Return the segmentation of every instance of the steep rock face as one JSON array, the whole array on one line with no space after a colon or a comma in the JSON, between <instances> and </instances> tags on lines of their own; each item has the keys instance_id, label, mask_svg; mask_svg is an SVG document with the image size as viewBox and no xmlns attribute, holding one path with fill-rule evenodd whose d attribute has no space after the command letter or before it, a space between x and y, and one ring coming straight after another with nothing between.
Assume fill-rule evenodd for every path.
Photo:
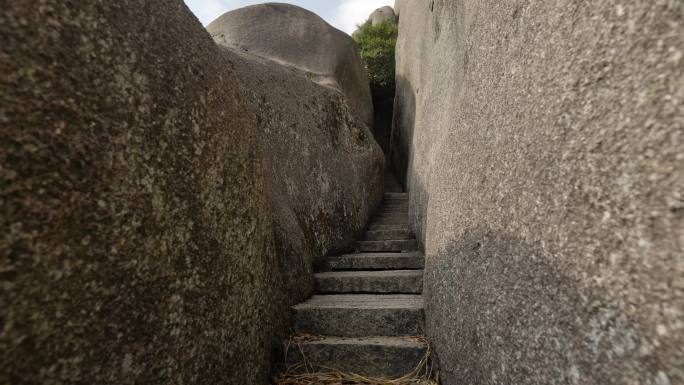
<instances>
[{"instance_id":1,"label":"steep rock face","mask_svg":"<svg viewBox=\"0 0 684 385\"><path fill-rule=\"evenodd\" d=\"M242 8L226 13L211 23L207 29L219 44L241 50L308 72L307 76L318 83L340 89L346 96L350 105L370 128L373 124L373 113L371 96L366 71L356 51L356 45L349 35L332 27L314 13L296 6L282 3L267 3Z\"/></svg>"},{"instance_id":2,"label":"steep rock face","mask_svg":"<svg viewBox=\"0 0 684 385\"><path fill-rule=\"evenodd\" d=\"M312 287L309 281L301 280L302 276L310 277L314 265L321 263L324 255L345 250L364 228L372 212L382 199L384 158L381 150L367 127L349 107L345 96L336 90L314 83L302 72L250 54L225 48L251 108L258 117L259 134L258 138L265 162L267 192L273 210L274 232L278 255L289 266L285 274L291 277L301 296L310 295Z\"/></svg>"},{"instance_id":3,"label":"steep rock face","mask_svg":"<svg viewBox=\"0 0 684 385\"><path fill-rule=\"evenodd\" d=\"M267 188L274 214L275 235L278 255L288 261L291 268L288 272L298 284L304 283L294 277L311 275L312 268L325 254L344 249L363 229L372 211L382 198L384 157L369 129L343 92L315 83L309 71L316 66L320 70L341 63L335 59L347 56L352 48L354 55L344 59L351 68L361 67L349 36L339 37L334 29L317 16L301 8L285 4L266 4L232 11L221 17L208 27L216 42L224 46L251 108L259 119L259 139L265 162ZM288 41L290 48L279 46L269 39L274 36ZM299 285L300 293L310 294L311 286ZM232 39L246 39L236 48ZM250 34L243 30L248 19Z\"/></svg>"},{"instance_id":4,"label":"steep rock face","mask_svg":"<svg viewBox=\"0 0 684 385\"><path fill-rule=\"evenodd\" d=\"M0 382L10 384L30 383L149 384L265 384L268 379L272 339L284 331L288 304L298 301L285 288L283 261L276 259L257 137L256 118L245 105L227 55L223 53L181 1L116 2L93 0L6 2L0 14L0 125L0 200L2 207L0 223Z\"/></svg>"},{"instance_id":5,"label":"steep rock face","mask_svg":"<svg viewBox=\"0 0 684 385\"><path fill-rule=\"evenodd\" d=\"M684 259L684 10L681 3L663 0L626 3L614 0L597 3L457 0L399 0L400 34L397 50L397 81L392 156L409 189L411 221L426 250L425 292L429 335L440 358L443 378L447 384L679 384L684 382Z\"/></svg>"}]
</instances>

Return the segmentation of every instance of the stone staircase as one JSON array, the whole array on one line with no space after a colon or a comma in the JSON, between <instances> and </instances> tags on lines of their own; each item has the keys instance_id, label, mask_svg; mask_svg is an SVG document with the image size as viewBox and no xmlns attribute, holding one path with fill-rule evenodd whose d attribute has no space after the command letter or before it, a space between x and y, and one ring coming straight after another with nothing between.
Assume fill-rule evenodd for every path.
<instances>
[{"instance_id":1,"label":"stone staircase","mask_svg":"<svg viewBox=\"0 0 684 385\"><path fill-rule=\"evenodd\" d=\"M393 179L387 178L384 201L371 222L363 240L357 243L356 253L328 258L326 271L315 274L317 294L305 302L293 307L295 314L295 332L299 334L317 336L303 340L296 349L291 350L289 357L290 362L300 362L304 360L313 367L331 368L366 376L393 378L409 373L417 366L427 351L427 345L423 340L412 337L423 335L424 313L422 294L424 257L418 250L418 243L408 229L408 197Z\"/></svg>"}]
</instances>

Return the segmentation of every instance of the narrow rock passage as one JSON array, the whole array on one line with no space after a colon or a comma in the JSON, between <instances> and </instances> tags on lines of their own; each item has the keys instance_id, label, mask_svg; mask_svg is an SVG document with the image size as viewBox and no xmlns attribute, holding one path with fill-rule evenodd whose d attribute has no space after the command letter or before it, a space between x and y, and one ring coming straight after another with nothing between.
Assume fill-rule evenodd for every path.
<instances>
[{"instance_id":1,"label":"narrow rock passage","mask_svg":"<svg viewBox=\"0 0 684 385\"><path fill-rule=\"evenodd\" d=\"M296 333L322 336L300 344L300 348L289 359L301 362L303 353L308 363L315 367L331 368L367 376L386 377L398 377L411 372L419 363L427 350L427 344L413 337L423 335L424 309L422 294L424 257L408 227L408 198L394 178L387 173L385 185L386 191L383 202L371 222L363 240L358 241L356 253L329 258L326 271L315 275L317 294L307 301L293 307L295 312L295 329Z\"/></svg>"}]
</instances>

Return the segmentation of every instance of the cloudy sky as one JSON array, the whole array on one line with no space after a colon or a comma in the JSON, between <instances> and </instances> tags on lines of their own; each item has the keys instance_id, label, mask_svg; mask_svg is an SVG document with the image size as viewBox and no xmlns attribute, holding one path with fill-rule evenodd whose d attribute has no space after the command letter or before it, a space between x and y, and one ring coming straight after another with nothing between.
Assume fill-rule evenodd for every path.
<instances>
[{"instance_id":1,"label":"cloudy sky","mask_svg":"<svg viewBox=\"0 0 684 385\"><path fill-rule=\"evenodd\" d=\"M297 5L315 12L335 27L348 33L352 33L355 29L356 25L365 21L373 10L386 5L393 6L395 0L278 0L278 2L289 3ZM204 25L206 25L225 12L249 5L268 2L264 0L260 1L256 0L185 0L186 3L197 16Z\"/></svg>"}]
</instances>

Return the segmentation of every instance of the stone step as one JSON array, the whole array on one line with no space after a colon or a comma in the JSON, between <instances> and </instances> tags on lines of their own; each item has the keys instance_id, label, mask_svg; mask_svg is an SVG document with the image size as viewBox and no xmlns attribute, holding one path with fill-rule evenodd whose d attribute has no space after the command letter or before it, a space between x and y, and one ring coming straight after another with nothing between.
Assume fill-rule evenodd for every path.
<instances>
[{"instance_id":1,"label":"stone step","mask_svg":"<svg viewBox=\"0 0 684 385\"><path fill-rule=\"evenodd\" d=\"M374 226L373 227L372 229L369 227L369 230L374 231L379 229L375 227L377 226L394 226L396 227L392 229L408 229L409 225L409 221L372 221L369 226Z\"/></svg>"},{"instance_id":2,"label":"stone step","mask_svg":"<svg viewBox=\"0 0 684 385\"><path fill-rule=\"evenodd\" d=\"M409 202L408 200L404 200L398 199L400 200L387 200L383 201L381 205L377 207L409 207Z\"/></svg>"},{"instance_id":3,"label":"stone step","mask_svg":"<svg viewBox=\"0 0 684 385\"><path fill-rule=\"evenodd\" d=\"M392 193L403 193L403 187L398 183L394 181L393 181L388 180L384 181L385 192Z\"/></svg>"},{"instance_id":4,"label":"stone step","mask_svg":"<svg viewBox=\"0 0 684 385\"><path fill-rule=\"evenodd\" d=\"M405 209L401 208L403 209L382 209L375 212L374 215L397 215L399 214L408 216L409 211L407 210L409 209Z\"/></svg>"},{"instance_id":5,"label":"stone step","mask_svg":"<svg viewBox=\"0 0 684 385\"><path fill-rule=\"evenodd\" d=\"M386 183L385 185L385 191L389 193L403 193L403 188L400 186L388 186Z\"/></svg>"},{"instance_id":6,"label":"stone step","mask_svg":"<svg viewBox=\"0 0 684 385\"><path fill-rule=\"evenodd\" d=\"M408 218L400 219L396 219L390 218L386 219L380 218L382 219L375 219L371 221L371 225L403 225L405 226L409 224Z\"/></svg>"},{"instance_id":7,"label":"stone step","mask_svg":"<svg viewBox=\"0 0 684 385\"><path fill-rule=\"evenodd\" d=\"M331 257L327 259L327 268L331 270L399 270L424 269L424 257L421 253L415 252L413 253L365 253L344 255L337 257Z\"/></svg>"},{"instance_id":8,"label":"stone step","mask_svg":"<svg viewBox=\"0 0 684 385\"><path fill-rule=\"evenodd\" d=\"M375 225L381 224L385 224L394 225L394 224L407 226L409 222L408 218L377 218L372 220L371 220L370 224Z\"/></svg>"},{"instance_id":9,"label":"stone step","mask_svg":"<svg viewBox=\"0 0 684 385\"><path fill-rule=\"evenodd\" d=\"M408 209L400 208L381 208L374 214L377 215L400 214L408 215Z\"/></svg>"},{"instance_id":10,"label":"stone step","mask_svg":"<svg viewBox=\"0 0 684 385\"><path fill-rule=\"evenodd\" d=\"M418 251L418 244L416 240L386 240L382 241L361 241L357 243L357 250L360 252L391 252L414 251Z\"/></svg>"},{"instance_id":11,"label":"stone step","mask_svg":"<svg viewBox=\"0 0 684 385\"><path fill-rule=\"evenodd\" d=\"M377 224L370 224L368 228L369 231L383 231L400 230L409 231L409 228L407 224L401 225L397 225Z\"/></svg>"},{"instance_id":12,"label":"stone step","mask_svg":"<svg viewBox=\"0 0 684 385\"><path fill-rule=\"evenodd\" d=\"M406 193L390 192L386 192L384 195L384 201L399 200L408 200L408 194Z\"/></svg>"},{"instance_id":13,"label":"stone step","mask_svg":"<svg viewBox=\"0 0 684 385\"><path fill-rule=\"evenodd\" d=\"M380 213L375 213L371 220L384 219L408 219L409 217L407 212L382 212Z\"/></svg>"},{"instance_id":14,"label":"stone step","mask_svg":"<svg viewBox=\"0 0 684 385\"><path fill-rule=\"evenodd\" d=\"M395 212L393 213L377 213L373 216L371 220L388 219L400 219L407 220L409 217L408 212Z\"/></svg>"},{"instance_id":15,"label":"stone step","mask_svg":"<svg viewBox=\"0 0 684 385\"><path fill-rule=\"evenodd\" d=\"M388 213L382 214L378 213L373 216L372 221L383 220L403 220L407 221L408 219L408 213Z\"/></svg>"},{"instance_id":16,"label":"stone step","mask_svg":"<svg viewBox=\"0 0 684 385\"><path fill-rule=\"evenodd\" d=\"M386 200L381 203L379 207L409 207L409 202L406 200Z\"/></svg>"},{"instance_id":17,"label":"stone step","mask_svg":"<svg viewBox=\"0 0 684 385\"><path fill-rule=\"evenodd\" d=\"M391 193L395 192L399 193L403 193L403 187L396 181L390 180L386 180L385 179L384 184L386 191L387 192ZM387 188L389 187L390 189Z\"/></svg>"},{"instance_id":18,"label":"stone step","mask_svg":"<svg viewBox=\"0 0 684 385\"><path fill-rule=\"evenodd\" d=\"M415 238L408 230L403 229L401 230L383 230L367 231L365 235L365 240L371 241L388 240L410 240Z\"/></svg>"},{"instance_id":19,"label":"stone step","mask_svg":"<svg viewBox=\"0 0 684 385\"><path fill-rule=\"evenodd\" d=\"M384 336L414 336L423 334L424 326L424 310L423 299L421 295L402 294L394 295L380 295L359 294L355 295L316 295L304 303L293 306L294 314L294 328L297 333L345 337Z\"/></svg>"},{"instance_id":20,"label":"stone step","mask_svg":"<svg viewBox=\"0 0 684 385\"><path fill-rule=\"evenodd\" d=\"M379 270L374 271L335 271L314 274L317 293L333 293L337 294L354 293L394 293L417 294L422 292L423 280L423 270Z\"/></svg>"},{"instance_id":21,"label":"stone step","mask_svg":"<svg viewBox=\"0 0 684 385\"><path fill-rule=\"evenodd\" d=\"M427 351L427 344L417 338L405 337L371 337L355 338L333 337L321 337L323 338L301 342L291 346L288 353L288 364L293 365L305 361L316 369L323 369L334 368L341 371L372 377L393 378L398 378L411 372L417 367Z\"/></svg>"},{"instance_id":22,"label":"stone step","mask_svg":"<svg viewBox=\"0 0 684 385\"><path fill-rule=\"evenodd\" d=\"M370 223L370 226L403 226L403 228L408 228L410 222L406 221L399 221L393 220L395 221L387 221L381 220L379 221L374 221Z\"/></svg>"}]
</instances>

